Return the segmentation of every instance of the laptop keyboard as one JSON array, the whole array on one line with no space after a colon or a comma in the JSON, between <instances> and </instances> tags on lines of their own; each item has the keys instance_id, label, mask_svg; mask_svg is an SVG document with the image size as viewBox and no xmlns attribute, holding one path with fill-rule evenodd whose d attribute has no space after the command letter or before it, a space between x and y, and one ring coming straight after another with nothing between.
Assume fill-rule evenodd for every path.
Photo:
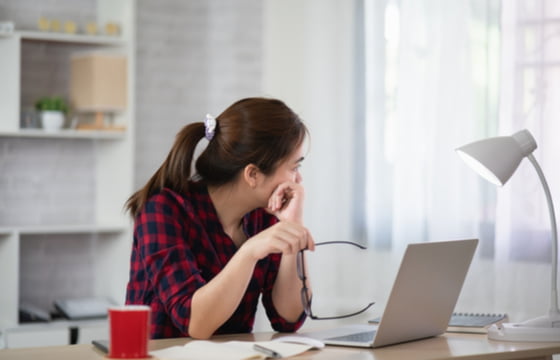
<instances>
[{"instance_id":1,"label":"laptop keyboard","mask_svg":"<svg viewBox=\"0 0 560 360\"><path fill-rule=\"evenodd\" d=\"M324 340L340 341L351 342L364 343L371 342L376 332L376 330L372 330L374 331L368 331L341 336L329 338Z\"/></svg>"}]
</instances>

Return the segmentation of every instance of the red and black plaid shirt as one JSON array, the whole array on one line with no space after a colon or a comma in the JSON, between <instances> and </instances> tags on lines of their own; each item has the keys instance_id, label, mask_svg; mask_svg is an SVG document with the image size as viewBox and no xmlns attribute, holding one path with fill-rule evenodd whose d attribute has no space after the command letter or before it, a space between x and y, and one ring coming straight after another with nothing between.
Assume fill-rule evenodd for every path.
<instances>
[{"instance_id":1,"label":"red and black plaid shirt","mask_svg":"<svg viewBox=\"0 0 560 360\"><path fill-rule=\"evenodd\" d=\"M237 249L230 237L224 232L206 188L198 183L192 183L188 194L181 195L168 189L164 189L151 197L135 221L134 240L131 257L130 279L127 288L126 304L150 304L152 311L151 338L166 338L188 336L192 297L196 290L204 285L220 272L233 256ZM217 330L215 334L234 333L247 333L252 331L259 296L262 292L262 301L272 326L276 331L289 332L295 331L302 325L305 318L304 312L296 323L289 323L278 314L273 304L271 295L281 259L281 254L272 254L257 263L251 280L240 304L231 317ZM244 218L244 231L247 236L251 237L277 222L276 218L260 208L247 214Z\"/></svg>"}]
</instances>

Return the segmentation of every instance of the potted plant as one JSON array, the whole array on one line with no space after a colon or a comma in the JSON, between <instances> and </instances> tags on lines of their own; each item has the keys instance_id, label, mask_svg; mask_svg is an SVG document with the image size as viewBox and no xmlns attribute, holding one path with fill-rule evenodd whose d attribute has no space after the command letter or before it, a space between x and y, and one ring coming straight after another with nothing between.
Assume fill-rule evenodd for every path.
<instances>
[{"instance_id":1,"label":"potted plant","mask_svg":"<svg viewBox=\"0 0 560 360\"><path fill-rule=\"evenodd\" d=\"M36 111L39 111L42 126L45 131L54 131L58 130L62 128L64 124L65 116L68 111L68 107L66 101L61 97L55 96L53 97L43 97L38 100L35 104Z\"/></svg>"}]
</instances>

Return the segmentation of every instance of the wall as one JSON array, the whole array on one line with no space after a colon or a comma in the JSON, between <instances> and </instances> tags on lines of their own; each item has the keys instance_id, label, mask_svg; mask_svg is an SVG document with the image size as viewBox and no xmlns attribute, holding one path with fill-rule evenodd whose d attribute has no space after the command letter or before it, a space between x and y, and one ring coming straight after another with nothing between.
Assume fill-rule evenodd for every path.
<instances>
[{"instance_id":1,"label":"wall","mask_svg":"<svg viewBox=\"0 0 560 360\"><path fill-rule=\"evenodd\" d=\"M343 0L285 0L281 1L269 0L264 2L263 43L263 92L282 98L297 112L308 126L310 133L309 147L301 170L306 193L305 224L311 231L316 242L338 240L355 241L351 229L351 216L353 160L352 136L354 129L354 58L355 2ZM327 255L320 258L321 276L313 279L314 291L332 299L332 304L326 304L324 314L328 315L349 305L348 297L369 297L364 293L351 292L356 285L353 277L345 278L340 270L345 268L345 260L341 257ZM267 328L266 320L261 317L256 329ZM308 321L305 326L317 326L317 322ZM351 267L356 268L356 261Z\"/></svg>"},{"instance_id":2,"label":"wall","mask_svg":"<svg viewBox=\"0 0 560 360\"><path fill-rule=\"evenodd\" d=\"M271 0L265 2L263 41L264 46L263 73L263 92L283 99L299 114L308 126L310 133L308 153L302 165L303 183L306 187L306 225L312 230L317 242L338 239L350 240L350 204L352 196L353 153L352 140L355 113L353 108L354 88L354 50L353 46L354 24L354 2L337 0L277 1Z\"/></svg>"},{"instance_id":3,"label":"wall","mask_svg":"<svg viewBox=\"0 0 560 360\"><path fill-rule=\"evenodd\" d=\"M261 73L261 52L262 3L258 0L216 1L194 0L168 0L164 3L147 0L139 0L137 11L137 111L135 181L136 187L142 186L162 162L170 149L176 133L186 124L203 120L207 112L217 117L230 103L243 97L260 95Z\"/></svg>"}]
</instances>

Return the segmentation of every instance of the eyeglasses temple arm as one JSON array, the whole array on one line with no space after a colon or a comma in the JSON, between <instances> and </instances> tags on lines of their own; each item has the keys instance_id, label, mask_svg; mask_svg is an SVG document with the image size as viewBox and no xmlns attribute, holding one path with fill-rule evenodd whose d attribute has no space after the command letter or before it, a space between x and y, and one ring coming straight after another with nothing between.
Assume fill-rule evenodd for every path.
<instances>
[{"instance_id":1,"label":"eyeglasses temple arm","mask_svg":"<svg viewBox=\"0 0 560 360\"><path fill-rule=\"evenodd\" d=\"M346 241L325 241L327 242L323 242L315 243L315 246L323 245L336 244L346 244L355 246L365 250L367 247L358 243Z\"/></svg>"}]
</instances>

